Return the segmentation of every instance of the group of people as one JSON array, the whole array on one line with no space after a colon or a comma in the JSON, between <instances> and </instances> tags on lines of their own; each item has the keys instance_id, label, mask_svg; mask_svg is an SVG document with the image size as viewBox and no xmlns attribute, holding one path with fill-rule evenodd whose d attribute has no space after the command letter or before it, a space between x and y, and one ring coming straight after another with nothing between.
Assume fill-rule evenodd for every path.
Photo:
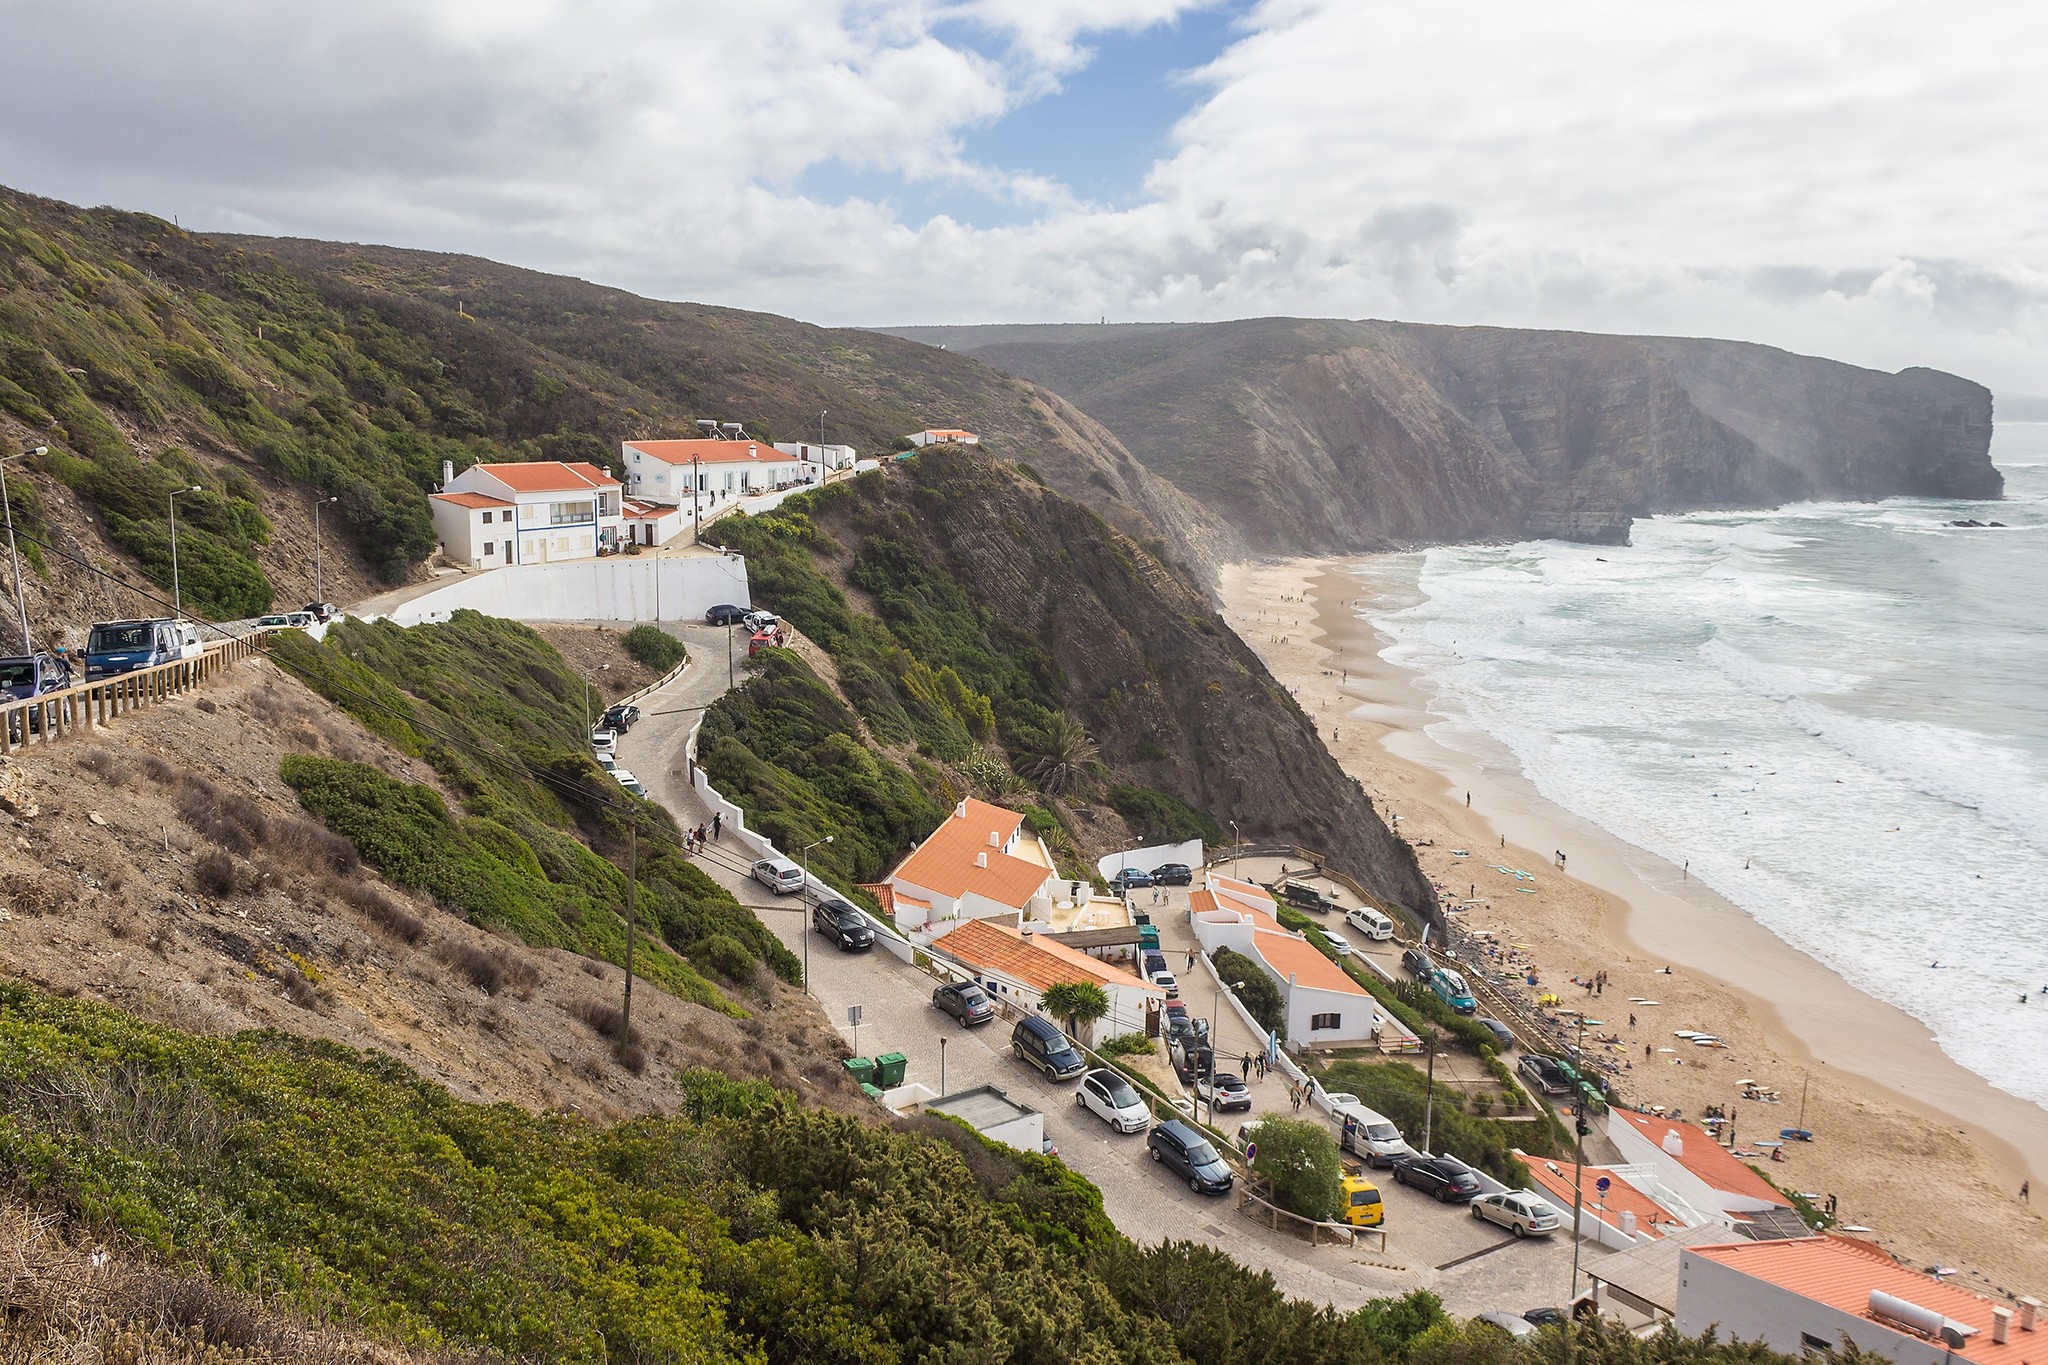
<instances>
[{"instance_id":1,"label":"group of people","mask_svg":"<svg viewBox=\"0 0 2048 1365\"><path fill-rule=\"evenodd\" d=\"M722 812L714 814L710 821L699 825L685 832L686 852L693 855L703 850L710 841L717 840L722 832Z\"/></svg>"}]
</instances>

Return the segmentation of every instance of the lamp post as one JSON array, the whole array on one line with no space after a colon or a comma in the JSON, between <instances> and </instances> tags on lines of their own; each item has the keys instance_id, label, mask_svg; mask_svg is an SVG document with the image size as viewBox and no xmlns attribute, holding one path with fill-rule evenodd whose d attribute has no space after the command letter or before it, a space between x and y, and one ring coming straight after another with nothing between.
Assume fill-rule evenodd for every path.
<instances>
[{"instance_id":1,"label":"lamp post","mask_svg":"<svg viewBox=\"0 0 2048 1365\"><path fill-rule=\"evenodd\" d=\"M5 465L7 461L47 453L47 447L39 446L0 458L0 506L5 508L5 522L23 651L26 655L33 652L26 613L24 588L11 517L11 507L5 483Z\"/></svg>"},{"instance_id":2,"label":"lamp post","mask_svg":"<svg viewBox=\"0 0 2048 1365\"><path fill-rule=\"evenodd\" d=\"M802 851L804 882L804 894L808 897L809 889L808 858L811 850L821 845L833 843L835 835L828 835L805 846ZM803 985L805 992L809 994L808 952L811 935L808 925L802 928L804 945L803 976Z\"/></svg>"},{"instance_id":3,"label":"lamp post","mask_svg":"<svg viewBox=\"0 0 2048 1365\"><path fill-rule=\"evenodd\" d=\"M819 441L819 482L822 487L826 474L824 447L825 443L825 418L830 409L821 410L820 416Z\"/></svg>"},{"instance_id":4,"label":"lamp post","mask_svg":"<svg viewBox=\"0 0 2048 1365\"><path fill-rule=\"evenodd\" d=\"M1575 1166L1573 1192L1573 1252L1570 1293L1567 1299L1567 1308L1576 1299L1582 1241L1580 1234L1583 1170L1583 1143L1587 1099L1586 1090L1587 1084L1582 1078L1570 1112L1573 1128ZM1584 1065L1584 1037L1587 1021L1582 1010L1578 1016L1576 1059L1579 1065Z\"/></svg>"},{"instance_id":5,"label":"lamp post","mask_svg":"<svg viewBox=\"0 0 2048 1365\"><path fill-rule=\"evenodd\" d=\"M1433 1106L1434 1088L1433 1081L1434 1059L1434 1047L1437 1035L1434 1026L1427 1029L1428 1056L1426 1078L1425 1120L1423 1149L1425 1153L1432 1153L1431 1141L1433 1122Z\"/></svg>"},{"instance_id":6,"label":"lamp post","mask_svg":"<svg viewBox=\"0 0 2048 1365\"><path fill-rule=\"evenodd\" d=\"M338 496L329 496L314 503L315 525L315 568L316 582L315 601L324 605L325 601L322 568L322 551L321 514L325 505L338 503Z\"/></svg>"},{"instance_id":7,"label":"lamp post","mask_svg":"<svg viewBox=\"0 0 2048 1365\"><path fill-rule=\"evenodd\" d=\"M1231 828L1233 845L1232 872L1233 878L1237 878L1239 874L1239 861L1241 845L1237 822L1233 819L1228 822Z\"/></svg>"},{"instance_id":8,"label":"lamp post","mask_svg":"<svg viewBox=\"0 0 2048 1365\"><path fill-rule=\"evenodd\" d=\"M179 616L183 615L178 559L175 501L177 496L200 492L202 488L195 486L173 490L166 496L169 510L170 536L173 573L174 609Z\"/></svg>"}]
</instances>

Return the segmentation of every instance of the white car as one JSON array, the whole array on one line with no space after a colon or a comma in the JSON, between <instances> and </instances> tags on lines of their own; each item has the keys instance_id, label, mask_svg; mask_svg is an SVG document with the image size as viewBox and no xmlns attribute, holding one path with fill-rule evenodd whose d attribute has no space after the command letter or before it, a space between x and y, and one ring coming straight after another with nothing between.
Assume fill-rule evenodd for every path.
<instances>
[{"instance_id":1,"label":"white car","mask_svg":"<svg viewBox=\"0 0 2048 1365\"><path fill-rule=\"evenodd\" d=\"M596 763L608 773L616 772L618 768L617 760L615 754L609 753L600 753L595 755Z\"/></svg>"},{"instance_id":2,"label":"white car","mask_svg":"<svg viewBox=\"0 0 2048 1365\"><path fill-rule=\"evenodd\" d=\"M1150 1126L1152 1119L1150 1108L1136 1089L1119 1074L1108 1068L1097 1068L1084 1074L1077 1091L1077 1105L1099 1117L1118 1133L1140 1133Z\"/></svg>"},{"instance_id":3,"label":"white car","mask_svg":"<svg viewBox=\"0 0 2048 1365\"><path fill-rule=\"evenodd\" d=\"M645 799L649 796L644 786L628 772L619 778L620 784L624 790L635 796Z\"/></svg>"},{"instance_id":4,"label":"white car","mask_svg":"<svg viewBox=\"0 0 2048 1365\"><path fill-rule=\"evenodd\" d=\"M780 618L774 613L763 610L748 613L743 619L743 624L756 633L780 624Z\"/></svg>"},{"instance_id":5,"label":"white car","mask_svg":"<svg viewBox=\"0 0 2048 1365\"><path fill-rule=\"evenodd\" d=\"M591 738L591 747L594 754L601 755L615 755L617 734L609 729L593 731Z\"/></svg>"},{"instance_id":6,"label":"white car","mask_svg":"<svg viewBox=\"0 0 2048 1365\"><path fill-rule=\"evenodd\" d=\"M1493 1222L1508 1229L1518 1238L1534 1235L1547 1235L1561 1227L1563 1220L1559 1211L1537 1196L1524 1191L1509 1191L1503 1193L1484 1195L1470 1202L1474 1219Z\"/></svg>"},{"instance_id":7,"label":"white car","mask_svg":"<svg viewBox=\"0 0 2048 1365\"><path fill-rule=\"evenodd\" d=\"M1154 971L1149 978L1151 984L1163 990L1168 999L1179 999L1179 993L1177 979L1174 974L1169 971Z\"/></svg>"},{"instance_id":8,"label":"white car","mask_svg":"<svg viewBox=\"0 0 2048 1365\"><path fill-rule=\"evenodd\" d=\"M804 884L804 873L800 867L784 858L768 858L756 862L751 869L752 877L777 895L793 894L802 891Z\"/></svg>"},{"instance_id":9,"label":"white car","mask_svg":"<svg viewBox=\"0 0 2048 1365\"><path fill-rule=\"evenodd\" d=\"M1350 956L1354 951L1353 947L1346 938L1330 931L1318 928L1314 931L1319 934L1337 956L1341 958Z\"/></svg>"},{"instance_id":10,"label":"white car","mask_svg":"<svg viewBox=\"0 0 2048 1365\"><path fill-rule=\"evenodd\" d=\"M623 786L629 784L638 785L637 778L631 771L618 766L614 761L608 766L607 770L613 778Z\"/></svg>"}]
</instances>

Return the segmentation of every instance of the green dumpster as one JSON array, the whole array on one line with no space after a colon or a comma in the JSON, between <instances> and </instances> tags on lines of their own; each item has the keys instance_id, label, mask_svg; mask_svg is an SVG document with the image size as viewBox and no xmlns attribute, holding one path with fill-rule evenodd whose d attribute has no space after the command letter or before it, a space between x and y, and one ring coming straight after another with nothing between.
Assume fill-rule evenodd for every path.
<instances>
[{"instance_id":1,"label":"green dumpster","mask_svg":"<svg viewBox=\"0 0 2048 1365\"><path fill-rule=\"evenodd\" d=\"M871 1084L862 1083L861 1089L866 1097L878 1103L883 1101L883 1092Z\"/></svg>"},{"instance_id":2,"label":"green dumpster","mask_svg":"<svg viewBox=\"0 0 2048 1365\"><path fill-rule=\"evenodd\" d=\"M884 1089L892 1088L903 1084L907 1065L907 1056L899 1051L879 1055L875 1060L873 1083Z\"/></svg>"},{"instance_id":3,"label":"green dumpster","mask_svg":"<svg viewBox=\"0 0 2048 1365\"><path fill-rule=\"evenodd\" d=\"M1147 924L1139 927L1139 943L1140 951L1158 951L1160 947L1160 938L1158 926Z\"/></svg>"},{"instance_id":4,"label":"green dumpster","mask_svg":"<svg viewBox=\"0 0 2048 1365\"><path fill-rule=\"evenodd\" d=\"M848 1059L843 1063L856 1082L865 1086L871 1083L875 1070L875 1063L872 1059L857 1056Z\"/></svg>"}]
</instances>

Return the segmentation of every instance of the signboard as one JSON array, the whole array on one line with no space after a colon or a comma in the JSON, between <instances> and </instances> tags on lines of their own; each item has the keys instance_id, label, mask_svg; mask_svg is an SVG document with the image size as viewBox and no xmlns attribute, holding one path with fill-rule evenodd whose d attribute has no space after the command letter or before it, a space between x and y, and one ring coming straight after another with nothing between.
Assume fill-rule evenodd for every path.
<instances>
[{"instance_id":1,"label":"signboard","mask_svg":"<svg viewBox=\"0 0 2048 1365\"><path fill-rule=\"evenodd\" d=\"M857 1027L862 1023L863 1006L858 1004L848 1006L848 1021L850 1026Z\"/></svg>"},{"instance_id":2,"label":"signboard","mask_svg":"<svg viewBox=\"0 0 2048 1365\"><path fill-rule=\"evenodd\" d=\"M1610 1178L1603 1175L1595 1182L1595 1188L1598 1193L1603 1196L1607 1194L1611 1187L1612 1183Z\"/></svg>"},{"instance_id":3,"label":"signboard","mask_svg":"<svg viewBox=\"0 0 2048 1365\"><path fill-rule=\"evenodd\" d=\"M1256 1161L1257 1153L1257 1146L1256 1142L1249 1142L1246 1146L1246 1160L1248 1164Z\"/></svg>"}]
</instances>

